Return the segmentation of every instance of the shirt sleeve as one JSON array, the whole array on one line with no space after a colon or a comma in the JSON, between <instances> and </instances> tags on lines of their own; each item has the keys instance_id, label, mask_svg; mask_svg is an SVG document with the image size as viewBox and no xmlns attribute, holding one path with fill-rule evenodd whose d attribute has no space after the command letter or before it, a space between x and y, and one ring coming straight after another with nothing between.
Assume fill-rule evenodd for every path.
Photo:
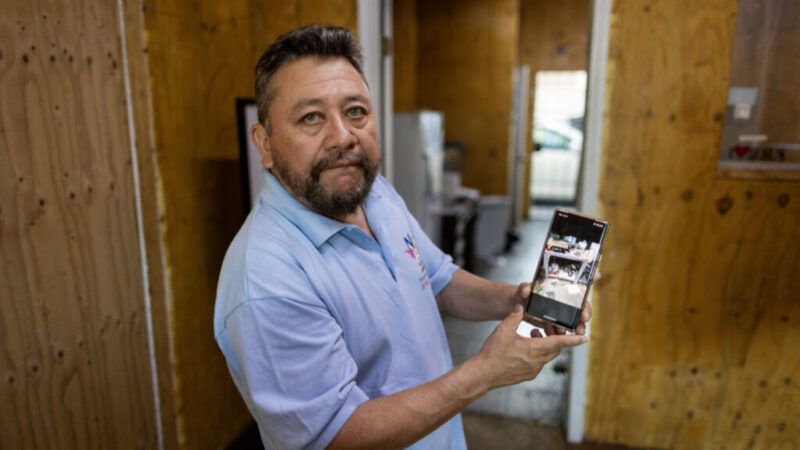
<instances>
[{"instance_id":1,"label":"shirt sleeve","mask_svg":"<svg viewBox=\"0 0 800 450\"><path fill-rule=\"evenodd\" d=\"M226 321L226 335L236 362L230 365L236 381L250 410L257 422L266 447L280 449L325 449L358 406L367 401L368 397L356 384L357 367L345 345L340 327L323 305L279 297L247 301L230 314Z\"/></svg>"}]
</instances>

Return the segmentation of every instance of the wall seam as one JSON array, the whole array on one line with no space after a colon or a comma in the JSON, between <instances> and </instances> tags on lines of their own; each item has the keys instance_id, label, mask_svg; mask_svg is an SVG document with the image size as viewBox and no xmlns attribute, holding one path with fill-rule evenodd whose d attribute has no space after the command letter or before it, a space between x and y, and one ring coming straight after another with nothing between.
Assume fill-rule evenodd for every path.
<instances>
[{"instance_id":1,"label":"wall seam","mask_svg":"<svg viewBox=\"0 0 800 450\"><path fill-rule=\"evenodd\" d=\"M593 0L590 5L591 23L590 27L588 73L585 121L584 152L579 173L578 210L591 215L596 215L598 208L599 184L601 157L603 150L603 134L606 86L613 0ZM567 443L582 443L584 438L586 421L586 400L588 383L590 340L587 344L571 349L567 410ZM586 335L590 335L591 324L587 324ZM593 296L591 291L588 298L590 302Z\"/></svg>"},{"instance_id":2,"label":"wall seam","mask_svg":"<svg viewBox=\"0 0 800 450\"><path fill-rule=\"evenodd\" d=\"M133 99L128 60L126 30L124 16L124 0L117 0L117 13L119 25L123 81L126 103L126 111L128 119L129 144L134 190L134 198L138 243L142 277L143 297L145 309L148 348L152 386L153 403L155 412L156 436L159 450L164 450L163 428L161 414L161 408L154 337L152 313L152 302L149 283L147 257L145 242L140 179L138 163L138 155L133 105Z\"/></svg>"}]
</instances>

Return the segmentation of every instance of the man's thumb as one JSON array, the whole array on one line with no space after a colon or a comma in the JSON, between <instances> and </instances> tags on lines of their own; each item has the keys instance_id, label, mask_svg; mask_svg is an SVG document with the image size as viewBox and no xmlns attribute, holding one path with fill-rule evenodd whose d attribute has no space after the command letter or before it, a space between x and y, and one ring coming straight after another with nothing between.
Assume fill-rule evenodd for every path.
<instances>
[{"instance_id":1,"label":"man's thumb","mask_svg":"<svg viewBox=\"0 0 800 450\"><path fill-rule=\"evenodd\" d=\"M516 329L522 321L524 316L523 308L521 305L517 304L509 315L504 319L503 324L513 329Z\"/></svg>"},{"instance_id":2,"label":"man's thumb","mask_svg":"<svg viewBox=\"0 0 800 450\"><path fill-rule=\"evenodd\" d=\"M547 337L547 342L552 345L554 351L560 351L564 349L577 346L585 343L589 340L585 335L552 335Z\"/></svg>"}]
</instances>

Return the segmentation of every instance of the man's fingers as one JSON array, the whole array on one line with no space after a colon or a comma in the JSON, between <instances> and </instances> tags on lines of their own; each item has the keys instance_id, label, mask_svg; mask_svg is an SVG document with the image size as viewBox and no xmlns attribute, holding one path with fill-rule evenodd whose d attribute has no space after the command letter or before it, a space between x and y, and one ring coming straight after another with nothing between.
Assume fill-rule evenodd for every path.
<instances>
[{"instance_id":1,"label":"man's fingers","mask_svg":"<svg viewBox=\"0 0 800 450\"><path fill-rule=\"evenodd\" d=\"M563 349L577 346L587 342L588 338L582 335L551 335L535 341L544 345L546 350L556 352L563 350Z\"/></svg>"},{"instance_id":2,"label":"man's fingers","mask_svg":"<svg viewBox=\"0 0 800 450\"><path fill-rule=\"evenodd\" d=\"M518 285L517 292L518 299L527 302L527 300L530 296L531 290L531 284L526 282L527 283L521 283Z\"/></svg>"},{"instance_id":3,"label":"man's fingers","mask_svg":"<svg viewBox=\"0 0 800 450\"><path fill-rule=\"evenodd\" d=\"M521 305L516 305L510 314L505 318L501 324L501 326L504 326L513 330L516 330L522 321L524 316L523 309Z\"/></svg>"},{"instance_id":4,"label":"man's fingers","mask_svg":"<svg viewBox=\"0 0 800 450\"><path fill-rule=\"evenodd\" d=\"M538 327L545 329L545 330L549 335L550 333L548 327L553 327L547 322L545 322L534 317L529 314L525 313L525 320L537 326Z\"/></svg>"},{"instance_id":5,"label":"man's fingers","mask_svg":"<svg viewBox=\"0 0 800 450\"><path fill-rule=\"evenodd\" d=\"M586 301L582 311L581 314L580 321L584 323L589 323L587 322L591 319L592 313L592 307L591 302L587 301Z\"/></svg>"}]
</instances>

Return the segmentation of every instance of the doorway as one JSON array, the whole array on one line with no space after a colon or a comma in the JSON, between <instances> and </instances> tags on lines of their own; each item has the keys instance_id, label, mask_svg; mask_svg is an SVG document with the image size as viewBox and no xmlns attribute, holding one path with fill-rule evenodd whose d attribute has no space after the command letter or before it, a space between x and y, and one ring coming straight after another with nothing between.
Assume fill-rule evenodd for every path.
<instances>
[{"instance_id":1,"label":"doorway","mask_svg":"<svg viewBox=\"0 0 800 450\"><path fill-rule=\"evenodd\" d=\"M574 71L537 71L532 88L534 101L533 118L531 125L533 145L529 191L533 205L559 205L574 206L576 202L579 172L583 148L583 135L587 74L585 70Z\"/></svg>"},{"instance_id":2,"label":"doorway","mask_svg":"<svg viewBox=\"0 0 800 450\"><path fill-rule=\"evenodd\" d=\"M580 137L575 136L570 148L586 149L573 166L573 185L558 201L591 214L596 194L596 166L590 167L586 162L598 163L599 139L600 108L592 108L592 99L602 100L602 82L605 66L610 0L566 0L559 2L528 0L503 2L446 0L425 5L417 0L393 0L394 111L401 112L429 109L443 112L446 139L459 142L465 156L461 178L465 186L479 192L481 196L508 197L515 187L519 189L521 202L507 208L509 212L524 209L522 216L528 219L531 202L531 183L534 137L532 114L536 101L535 80L537 72L582 72L582 94L574 95L585 110L568 118L586 117L566 126L587 132ZM586 353L573 352L550 367L555 382L548 385L542 377L537 383L495 390L468 408L468 412L483 412L507 416L516 415L550 424L565 424L570 441L581 441ZM533 258L518 258L518 264L501 269L490 267L493 273L478 273L492 279L514 283L530 280L544 235L527 229L538 221L521 221L522 241L516 245L517 255L530 254ZM454 364L462 362L476 353L497 323L469 323L444 318ZM522 124L529 129L520 135L518 153L512 152L509 125L512 95L511 76L517 64L530 66L531 81L521 92L528 102L527 117ZM539 405L547 406L549 412L534 410ZM508 187L508 179L520 181ZM511 170L520 171L515 178ZM515 259L512 253L505 260ZM540 400L549 397L547 404ZM495 233L501 240L503 233Z\"/></svg>"}]
</instances>

